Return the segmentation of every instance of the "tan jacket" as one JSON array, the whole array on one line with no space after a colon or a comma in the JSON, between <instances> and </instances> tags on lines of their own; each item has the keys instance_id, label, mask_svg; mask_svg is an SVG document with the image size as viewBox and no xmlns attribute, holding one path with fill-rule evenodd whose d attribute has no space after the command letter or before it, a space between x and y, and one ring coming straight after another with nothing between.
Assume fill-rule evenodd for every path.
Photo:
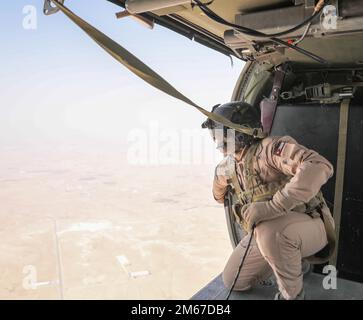
<instances>
[{"instance_id":1,"label":"tan jacket","mask_svg":"<svg viewBox=\"0 0 363 320\"><path fill-rule=\"evenodd\" d=\"M254 162L254 169L259 175L263 182L267 183L281 180L285 176L292 177L282 190L274 195L273 200L283 211L288 211L298 205L309 201L318 193L321 188L333 174L333 168L330 162L316 152L298 144L294 139L288 136L282 137L268 137L264 139L258 148L256 154L257 161ZM227 177L223 174L225 162L224 160L217 166L213 186L213 194L216 202L223 203L227 188ZM237 166L237 173L242 189L245 179L243 175L244 156L248 150L244 149L235 155ZM326 206L323 211L328 214L332 224L334 224L329 210Z\"/></svg>"}]
</instances>

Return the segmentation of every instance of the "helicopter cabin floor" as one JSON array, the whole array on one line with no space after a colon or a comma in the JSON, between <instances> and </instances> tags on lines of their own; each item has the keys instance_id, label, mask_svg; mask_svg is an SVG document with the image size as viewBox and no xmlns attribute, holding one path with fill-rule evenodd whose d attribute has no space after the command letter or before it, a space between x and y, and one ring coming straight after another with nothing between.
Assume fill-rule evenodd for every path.
<instances>
[{"instance_id":1,"label":"helicopter cabin floor","mask_svg":"<svg viewBox=\"0 0 363 320\"><path fill-rule=\"evenodd\" d=\"M323 282L325 275L310 273L304 280L304 287L306 295L306 300L363 300L363 283L355 282L338 278L336 284L336 289L324 289ZM231 294L229 300L272 300L277 291L277 287L275 281L271 281L270 285L259 285L252 289L244 292L234 291ZM194 295L190 300L225 300L229 290L223 285L221 273L208 284ZM327 281L325 281L331 283L333 282Z\"/></svg>"}]
</instances>

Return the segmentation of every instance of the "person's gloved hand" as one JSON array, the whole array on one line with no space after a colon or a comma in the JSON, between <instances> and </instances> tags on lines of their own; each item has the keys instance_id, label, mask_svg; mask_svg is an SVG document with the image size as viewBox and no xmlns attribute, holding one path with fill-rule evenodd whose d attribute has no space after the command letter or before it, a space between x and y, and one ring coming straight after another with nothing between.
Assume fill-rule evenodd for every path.
<instances>
[{"instance_id":1,"label":"person's gloved hand","mask_svg":"<svg viewBox=\"0 0 363 320\"><path fill-rule=\"evenodd\" d=\"M248 231L251 231L253 228L253 226L257 226L260 222L269 220L274 219L281 216L285 214L285 212L278 209L278 207L271 201L264 201L260 202L253 202L242 207L240 213L242 217L246 224Z\"/></svg>"}]
</instances>

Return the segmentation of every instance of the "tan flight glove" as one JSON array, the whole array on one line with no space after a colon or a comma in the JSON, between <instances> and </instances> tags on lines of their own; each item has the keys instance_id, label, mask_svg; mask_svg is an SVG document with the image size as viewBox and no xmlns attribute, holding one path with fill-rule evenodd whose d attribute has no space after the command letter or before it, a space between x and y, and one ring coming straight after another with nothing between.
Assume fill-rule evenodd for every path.
<instances>
[{"instance_id":1,"label":"tan flight glove","mask_svg":"<svg viewBox=\"0 0 363 320\"><path fill-rule=\"evenodd\" d=\"M249 232L252 230L254 226L257 226L260 222L274 219L279 217L287 213L283 211L276 206L272 200L271 201L253 202L241 207L240 215L241 215Z\"/></svg>"}]
</instances>

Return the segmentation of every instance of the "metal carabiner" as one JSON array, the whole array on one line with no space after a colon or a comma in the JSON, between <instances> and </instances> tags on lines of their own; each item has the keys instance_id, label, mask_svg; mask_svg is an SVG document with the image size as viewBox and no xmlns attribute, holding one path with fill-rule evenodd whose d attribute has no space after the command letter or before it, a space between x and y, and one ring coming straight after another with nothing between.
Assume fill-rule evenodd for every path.
<instances>
[{"instance_id":1,"label":"metal carabiner","mask_svg":"<svg viewBox=\"0 0 363 320\"><path fill-rule=\"evenodd\" d=\"M52 0L44 0L43 13L46 15L51 15L56 13L60 10L58 8L53 6L52 4ZM59 3L64 4L64 0L57 0Z\"/></svg>"}]
</instances>

